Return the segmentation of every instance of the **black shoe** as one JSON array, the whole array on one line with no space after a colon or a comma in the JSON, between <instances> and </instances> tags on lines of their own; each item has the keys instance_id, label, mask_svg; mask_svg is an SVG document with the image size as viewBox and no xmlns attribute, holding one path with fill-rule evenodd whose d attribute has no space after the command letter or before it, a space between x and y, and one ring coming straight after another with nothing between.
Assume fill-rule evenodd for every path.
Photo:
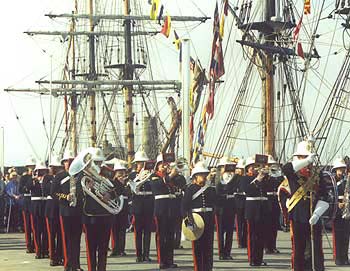
<instances>
[{"instance_id":1,"label":"black shoe","mask_svg":"<svg viewBox=\"0 0 350 271\"><path fill-rule=\"evenodd\" d=\"M250 266L265 266L268 264L266 262L262 261L261 263L257 263L253 262L250 263Z\"/></svg>"},{"instance_id":2,"label":"black shoe","mask_svg":"<svg viewBox=\"0 0 350 271\"><path fill-rule=\"evenodd\" d=\"M168 268L178 268L178 265L173 263L174 264L170 264L169 263Z\"/></svg>"},{"instance_id":3,"label":"black shoe","mask_svg":"<svg viewBox=\"0 0 350 271\"><path fill-rule=\"evenodd\" d=\"M219 260L225 260L225 257L221 255L219 256Z\"/></svg>"},{"instance_id":4,"label":"black shoe","mask_svg":"<svg viewBox=\"0 0 350 271\"><path fill-rule=\"evenodd\" d=\"M275 254L279 254L280 252L278 249L274 248L273 251Z\"/></svg>"},{"instance_id":5,"label":"black shoe","mask_svg":"<svg viewBox=\"0 0 350 271\"><path fill-rule=\"evenodd\" d=\"M49 254L48 253L45 253L43 254L42 255L43 260L45 258L49 258Z\"/></svg>"},{"instance_id":6,"label":"black shoe","mask_svg":"<svg viewBox=\"0 0 350 271\"><path fill-rule=\"evenodd\" d=\"M127 255L124 251L118 254L121 256L127 256Z\"/></svg>"},{"instance_id":7,"label":"black shoe","mask_svg":"<svg viewBox=\"0 0 350 271\"><path fill-rule=\"evenodd\" d=\"M167 269L170 267L166 264L160 264L159 267L159 269Z\"/></svg>"},{"instance_id":8,"label":"black shoe","mask_svg":"<svg viewBox=\"0 0 350 271\"><path fill-rule=\"evenodd\" d=\"M42 255L35 255L35 259L42 259Z\"/></svg>"},{"instance_id":9,"label":"black shoe","mask_svg":"<svg viewBox=\"0 0 350 271\"><path fill-rule=\"evenodd\" d=\"M50 262L50 266L58 266L59 265L58 261L52 260Z\"/></svg>"},{"instance_id":10,"label":"black shoe","mask_svg":"<svg viewBox=\"0 0 350 271\"><path fill-rule=\"evenodd\" d=\"M143 262L142 256L141 258L140 256L136 258L136 262L138 263Z\"/></svg>"},{"instance_id":11,"label":"black shoe","mask_svg":"<svg viewBox=\"0 0 350 271\"><path fill-rule=\"evenodd\" d=\"M274 251L271 249L265 249L265 254L274 254Z\"/></svg>"},{"instance_id":12,"label":"black shoe","mask_svg":"<svg viewBox=\"0 0 350 271\"><path fill-rule=\"evenodd\" d=\"M224 260L233 260L233 257L231 256L224 256Z\"/></svg>"},{"instance_id":13,"label":"black shoe","mask_svg":"<svg viewBox=\"0 0 350 271\"><path fill-rule=\"evenodd\" d=\"M335 263L337 266L341 266L346 265L344 261L336 260Z\"/></svg>"},{"instance_id":14,"label":"black shoe","mask_svg":"<svg viewBox=\"0 0 350 271\"><path fill-rule=\"evenodd\" d=\"M149 258L149 256L144 256L143 259L144 262L152 262L152 260L153 259Z\"/></svg>"},{"instance_id":15,"label":"black shoe","mask_svg":"<svg viewBox=\"0 0 350 271\"><path fill-rule=\"evenodd\" d=\"M33 248L27 248L26 253L31 254L29 253L34 253L35 252Z\"/></svg>"},{"instance_id":16,"label":"black shoe","mask_svg":"<svg viewBox=\"0 0 350 271\"><path fill-rule=\"evenodd\" d=\"M177 249L183 249L185 248L181 245L177 247L174 248Z\"/></svg>"},{"instance_id":17,"label":"black shoe","mask_svg":"<svg viewBox=\"0 0 350 271\"><path fill-rule=\"evenodd\" d=\"M72 268L70 267L66 267L65 266L64 271L72 271Z\"/></svg>"},{"instance_id":18,"label":"black shoe","mask_svg":"<svg viewBox=\"0 0 350 271\"><path fill-rule=\"evenodd\" d=\"M118 251L114 250L110 253L109 257L110 256L111 257L115 257L120 255L120 253Z\"/></svg>"}]
</instances>

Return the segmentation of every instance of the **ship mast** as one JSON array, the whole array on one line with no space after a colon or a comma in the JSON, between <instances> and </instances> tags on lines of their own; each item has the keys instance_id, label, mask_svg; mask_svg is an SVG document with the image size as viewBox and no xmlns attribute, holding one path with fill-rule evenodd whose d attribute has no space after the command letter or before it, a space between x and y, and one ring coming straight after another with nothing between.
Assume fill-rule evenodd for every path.
<instances>
[{"instance_id":1,"label":"ship mast","mask_svg":"<svg viewBox=\"0 0 350 271\"><path fill-rule=\"evenodd\" d=\"M269 154L275 157L275 149L274 108L274 73L273 58L273 54L266 52L266 63L264 68L265 78L263 78L264 114L263 138L264 150L264 154ZM275 16L275 0L265 0L265 22L269 22L273 16ZM263 35L267 45L274 45L275 35L270 31L266 31Z\"/></svg>"},{"instance_id":2,"label":"ship mast","mask_svg":"<svg viewBox=\"0 0 350 271\"><path fill-rule=\"evenodd\" d=\"M93 92L89 91L90 99L90 133L90 144L92 147L96 147L96 137L97 139L96 132L96 94ZM95 36L93 35L89 35L89 69L88 80L96 80L97 78L96 74L95 61ZM90 25L90 32L93 33L94 31L94 22L93 17L92 17L94 12L93 7L93 0L89 0L89 9L90 19L89 17ZM92 87L88 86L88 89Z\"/></svg>"},{"instance_id":3,"label":"ship mast","mask_svg":"<svg viewBox=\"0 0 350 271\"><path fill-rule=\"evenodd\" d=\"M132 89L132 85L124 85L123 89L125 104L126 128L126 137L127 153L127 157L128 165L131 166L131 162L134 156L134 132L133 127L134 123L133 112ZM131 48L132 50L131 43L131 23L130 19L125 19L124 22L125 44L125 63L123 73L123 79L128 80L132 80L133 78L132 53ZM130 13L129 0L124 0L124 13L127 17Z\"/></svg>"}]
</instances>

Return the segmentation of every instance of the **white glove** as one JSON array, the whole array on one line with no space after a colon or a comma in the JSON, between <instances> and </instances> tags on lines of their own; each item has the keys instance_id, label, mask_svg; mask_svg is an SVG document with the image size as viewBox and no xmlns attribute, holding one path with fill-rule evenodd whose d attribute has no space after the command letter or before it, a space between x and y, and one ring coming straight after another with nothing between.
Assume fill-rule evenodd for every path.
<instances>
[{"instance_id":1,"label":"white glove","mask_svg":"<svg viewBox=\"0 0 350 271\"><path fill-rule=\"evenodd\" d=\"M320 217L316 214L313 214L309 220L309 224L311 225L315 225L318 221Z\"/></svg>"},{"instance_id":2,"label":"white glove","mask_svg":"<svg viewBox=\"0 0 350 271\"><path fill-rule=\"evenodd\" d=\"M286 201L286 207L288 210L290 202L290 198L287 198Z\"/></svg>"},{"instance_id":3,"label":"white glove","mask_svg":"<svg viewBox=\"0 0 350 271\"><path fill-rule=\"evenodd\" d=\"M309 224L311 225L315 225L317 223L319 219L329 207L329 203L321 200L318 200L317 204L316 205L315 209L310 219L309 220Z\"/></svg>"},{"instance_id":4,"label":"white glove","mask_svg":"<svg viewBox=\"0 0 350 271\"><path fill-rule=\"evenodd\" d=\"M310 154L307 158L303 159L297 160L292 161L293 168L295 172L297 172L303 168L314 162L316 155L317 154Z\"/></svg>"}]
</instances>

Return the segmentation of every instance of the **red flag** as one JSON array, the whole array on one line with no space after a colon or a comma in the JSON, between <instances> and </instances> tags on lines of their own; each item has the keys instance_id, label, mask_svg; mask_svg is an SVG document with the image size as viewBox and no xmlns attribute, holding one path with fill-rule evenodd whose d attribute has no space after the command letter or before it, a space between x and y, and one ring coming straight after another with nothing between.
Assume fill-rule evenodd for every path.
<instances>
[{"instance_id":1,"label":"red flag","mask_svg":"<svg viewBox=\"0 0 350 271\"><path fill-rule=\"evenodd\" d=\"M171 28L171 17L168 15L167 15L164 21L164 23L162 29L160 33L164 34L167 38L169 37Z\"/></svg>"},{"instance_id":2,"label":"red flag","mask_svg":"<svg viewBox=\"0 0 350 271\"><path fill-rule=\"evenodd\" d=\"M214 92L215 88L215 84L216 83L212 82L210 84L210 92L206 106L206 112L208 115L210 119L212 119L214 115L214 98L215 94Z\"/></svg>"},{"instance_id":3,"label":"red flag","mask_svg":"<svg viewBox=\"0 0 350 271\"><path fill-rule=\"evenodd\" d=\"M297 55L304 59L304 52L302 46L302 45L299 41L297 44Z\"/></svg>"},{"instance_id":4,"label":"red flag","mask_svg":"<svg viewBox=\"0 0 350 271\"><path fill-rule=\"evenodd\" d=\"M302 23L303 18L303 14L300 18L300 19L293 32L293 39L295 42L298 38Z\"/></svg>"},{"instance_id":5,"label":"red flag","mask_svg":"<svg viewBox=\"0 0 350 271\"><path fill-rule=\"evenodd\" d=\"M225 73L223 55L222 48L222 44L220 39L218 37L217 40L214 46L215 46L214 50L214 54L212 57L210 67L210 74L213 78L217 79L221 77Z\"/></svg>"}]
</instances>

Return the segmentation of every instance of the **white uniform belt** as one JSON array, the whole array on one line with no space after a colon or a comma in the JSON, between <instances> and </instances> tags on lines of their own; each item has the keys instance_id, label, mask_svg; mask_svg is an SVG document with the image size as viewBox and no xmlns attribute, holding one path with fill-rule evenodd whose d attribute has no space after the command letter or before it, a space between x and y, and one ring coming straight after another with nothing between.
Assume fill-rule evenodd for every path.
<instances>
[{"instance_id":1,"label":"white uniform belt","mask_svg":"<svg viewBox=\"0 0 350 271\"><path fill-rule=\"evenodd\" d=\"M236 196L233 194L227 194L226 197L226 199L234 198Z\"/></svg>"},{"instance_id":2,"label":"white uniform belt","mask_svg":"<svg viewBox=\"0 0 350 271\"><path fill-rule=\"evenodd\" d=\"M277 196L277 192L267 192L267 195L270 195Z\"/></svg>"},{"instance_id":3,"label":"white uniform belt","mask_svg":"<svg viewBox=\"0 0 350 271\"><path fill-rule=\"evenodd\" d=\"M53 198L51 196L47 196L47 200L52 200Z\"/></svg>"},{"instance_id":4,"label":"white uniform belt","mask_svg":"<svg viewBox=\"0 0 350 271\"><path fill-rule=\"evenodd\" d=\"M70 176L66 176L65 178L60 181L61 185L63 185L65 183L69 180L70 180Z\"/></svg>"},{"instance_id":5,"label":"white uniform belt","mask_svg":"<svg viewBox=\"0 0 350 271\"><path fill-rule=\"evenodd\" d=\"M32 202L33 201L38 200L47 200L47 197L31 197Z\"/></svg>"},{"instance_id":6,"label":"white uniform belt","mask_svg":"<svg viewBox=\"0 0 350 271\"><path fill-rule=\"evenodd\" d=\"M206 207L202 208L196 208L192 209L192 212L209 212L213 211L213 208L209 207Z\"/></svg>"},{"instance_id":7,"label":"white uniform belt","mask_svg":"<svg viewBox=\"0 0 350 271\"><path fill-rule=\"evenodd\" d=\"M155 198L156 200L161 199L174 199L177 197L173 194L166 194L162 195L156 195Z\"/></svg>"},{"instance_id":8,"label":"white uniform belt","mask_svg":"<svg viewBox=\"0 0 350 271\"><path fill-rule=\"evenodd\" d=\"M246 193L244 192L235 192L234 195L246 195Z\"/></svg>"},{"instance_id":9,"label":"white uniform belt","mask_svg":"<svg viewBox=\"0 0 350 271\"><path fill-rule=\"evenodd\" d=\"M175 192L175 195L178 196L182 195L182 192Z\"/></svg>"},{"instance_id":10,"label":"white uniform belt","mask_svg":"<svg viewBox=\"0 0 350 271\"><path fill-rule=\"evenodd\" d=\"M339 198L337 199L345 199L347 198L343 196L345 195L341 195L337 197Z\"/></svg>"},{"instance_id":11,"label":"white uniform belt","mask_svg":"<svg viewBox=\"0 0 350 271\"><path fill-rule=\"evenodd\" d=\"M129 201L128 204L130 205L134 202L131 201Z\"/></svg>"},{"instance_id":12,"label":"white uniform belt","mask_svg":"<svg viewBox=\"0 0 350 271\"><path fill-rule=\"evenodd\" d=\"M26 193L22 195L25 197L30 197L32 195L30 193Z\"/></svg>"},{"instance_id":13,"label":"white uniform belt","mask_svg":"<svg viewBox=\"0 0 350 271\"><path fill-rule=\"evenodd\" d=\"M124 200L127 200L128 198L128 196L123 196L125 195L122 196Z\"/></svg>"},{"instance_id":14,"label":"white uniform belt","mask_svg":"<svg viewBox=\"0 0 350 271\"><path fill-rule=\"evenodd\" d=\"M268 198L266 197L246 197L246 200L251 200L249 201L256 200L268 200Z\"/></svg>"},{"instance_id":15,"label":"white uniform belt","mask_svg":"<svg viewBox=\"0 0 350 271\"><path fill-rule=\"evenodd\" d=\"M152 191L140 191L136 193L136 195L145 196L152 195Z\"/></svg>"}]
</instances>

